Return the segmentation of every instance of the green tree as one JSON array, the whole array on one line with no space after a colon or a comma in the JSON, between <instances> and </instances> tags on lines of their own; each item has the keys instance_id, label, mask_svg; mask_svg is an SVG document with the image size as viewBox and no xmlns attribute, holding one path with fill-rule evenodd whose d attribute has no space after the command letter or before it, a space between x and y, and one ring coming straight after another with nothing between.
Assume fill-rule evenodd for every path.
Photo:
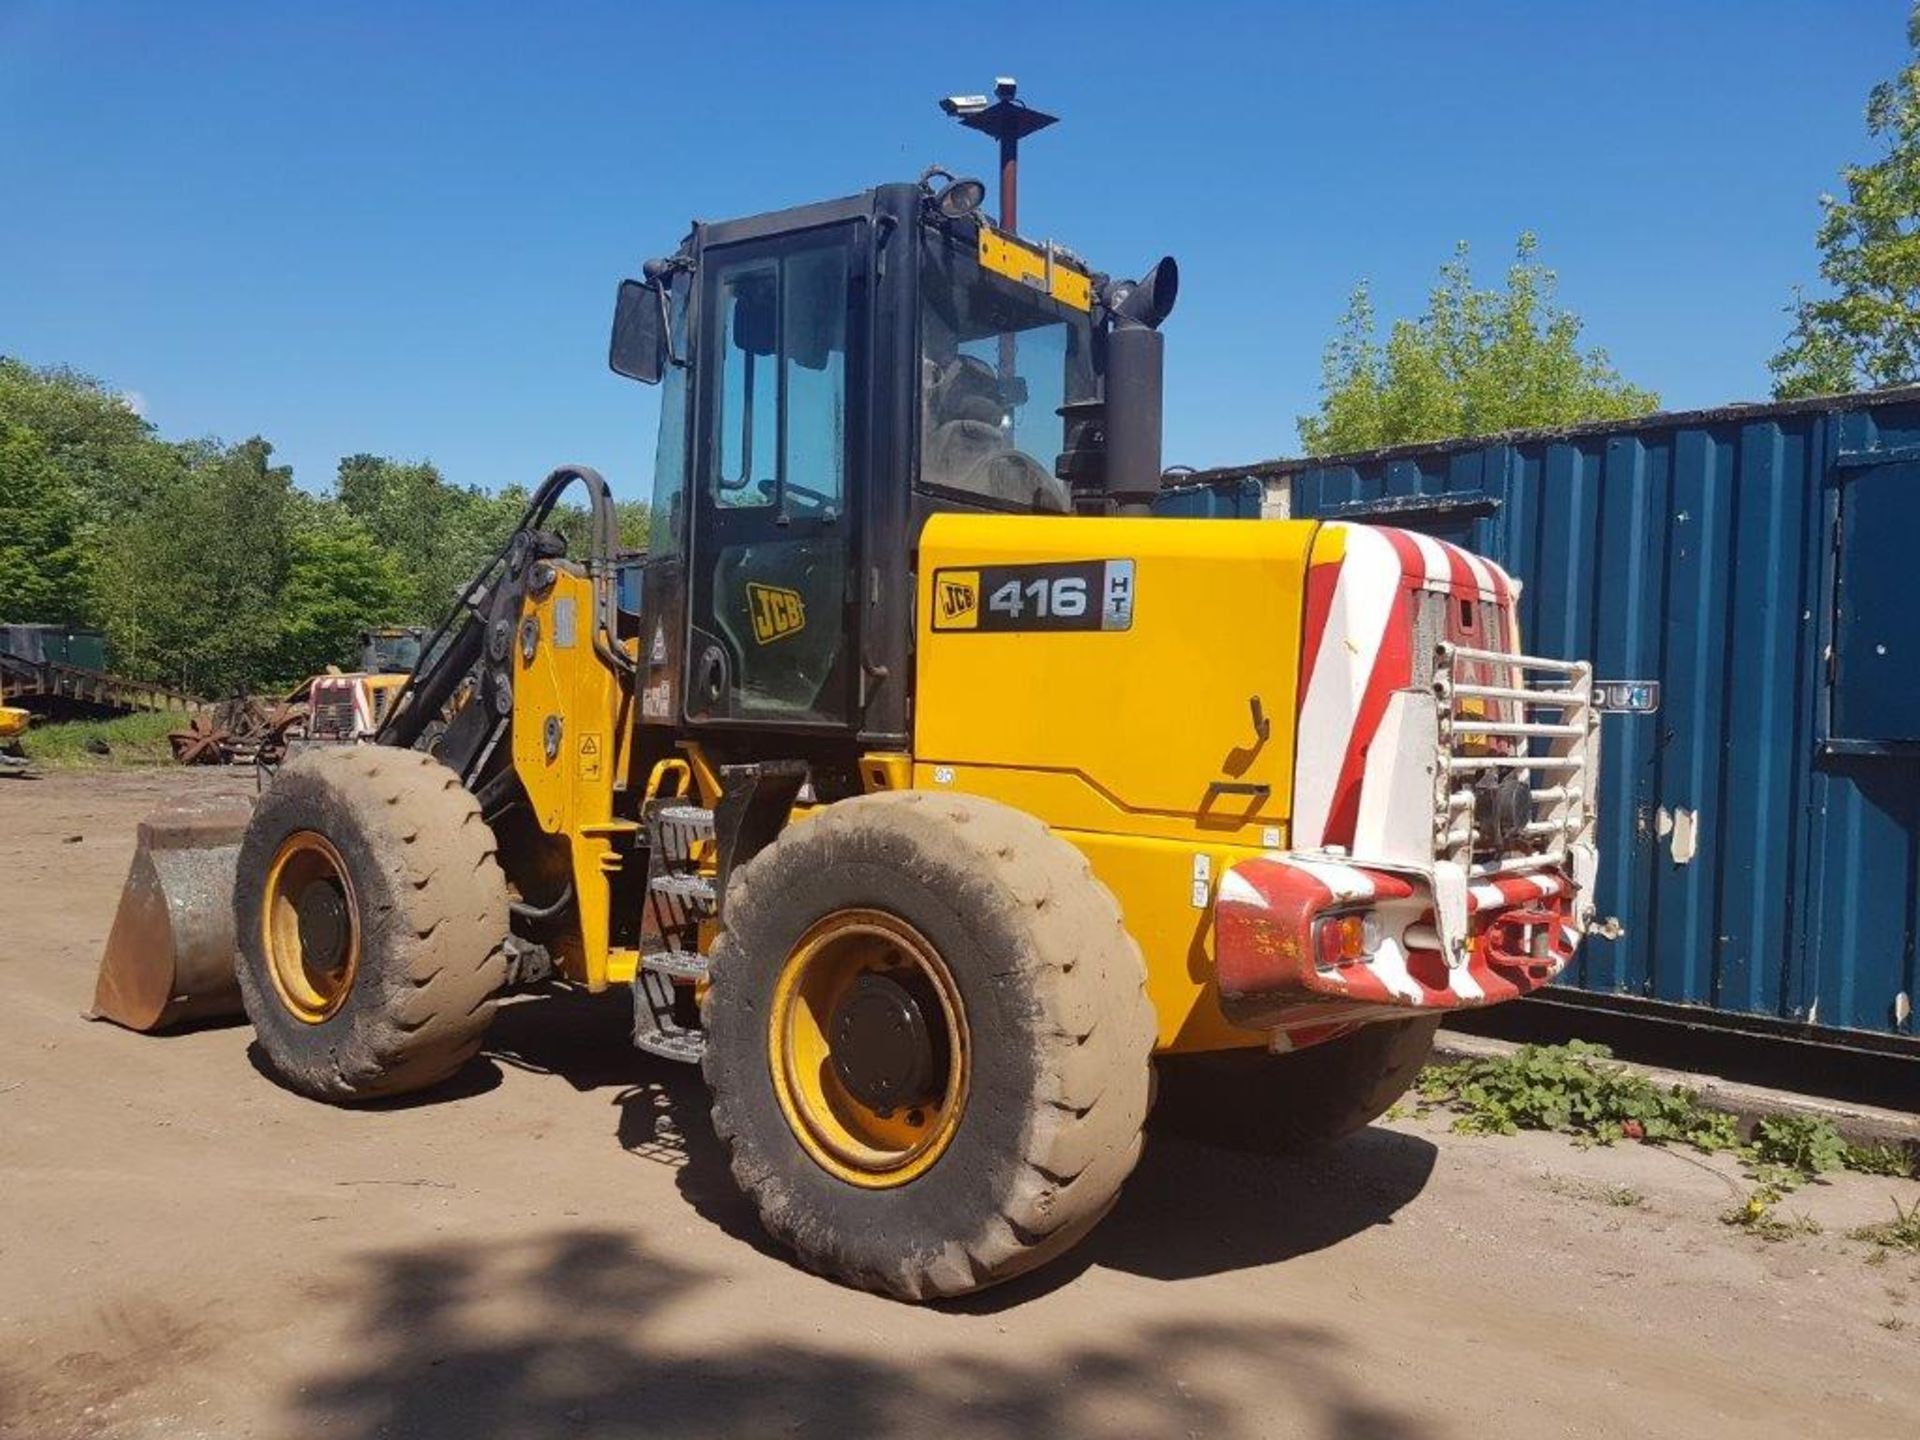
<instances>
[{"instance_id":1,"label":"green tree","mask_svg":"<svg viewBox=\"0 0 1920 1440\"><path fill-rule=\"evenodd\" d=\"M101 521L135 507L179 476L183 463L173 447L158 439L152 426L131 408L125 397L91 377L66 367L35 367L0 355L0 419L37 434L51 459L70 483L88 519Z\"/></svg>"},{"instance_id":2,"label":"green tree","mask_svg":"<svg viewBox=\"0 0 1920 1440\"><path fill-rule=\"evenodd\" d=\"M0 623L70 623L86 619L90 606L87 567L79 536L80 511L71 482L52 457L42 437L24 427L0 417Z\"/></svg>"},{"instance_id":3,"label":"green tree","mask_svg":"<svg viewBox=\"0 0 1920 1440\"><path fill-rule=\"evenodd\" d=\"M290 513L294 504L290 468L271 465L271 445L258 437L231 447L191 446L185 472L118 524L119 542L98 556L96 602L121 669L207 695L257 689L285 678L275 673L280 639L279 596L287 575Z\"/></svg>"},{"instance_id":4,"label":"green tree","mask_svg":"<svg viewBox=\"0 0 1920 1440\"><path fill-rule=\"evenodd\" d=\"M37 368L0 355L0 621L89 621L107 628L116 670L210 695L280 687L328 665L353 659L356 632L382 623L437 623L478 568L498 550L530 498L520 486L494 494L450 484L433 465L358 454L341 461L334 498L298 492L266 442L164 441L121 395L88 375L62 367ZM648 507L625 501L618 507L621 543L630 549L645 546ZM553 520L578 546L585 540L586 512L575 507Z\"/></svg>"},{"instance_id":5,"label":"green tree","mask_svg":"<svg viewBox=\"0 0 1920 1440\"><path fill-rule=\"evenodd\" d=\"M402 621L413 594L397 559L379 545L363 524L332 501L305 499L290 535L286 576L278 597L280 640L273 665L278 676L288 681L323 671L330 665L351 666L357 659L356 637L362 629Z\"/></svg>"},{"instance_id":6,"label":"green tree","mask_svg":"<svg viewBox=\"0 0 1920 1440\"><path fill-rule=\"evenodd\" d=\"M451 486L431 462L406 463L360 453L340 461L336 492L340 503L399 564L411 587L403 619L418 624L438 623L468 581L504 541L525 501L510 491L494 497L477 488Z\"/></svg>"},{"instance_id":7,"label":"green tree","mask_svg":"<svg viewBox=\"0 0 1920 1440\"><path fill-rule=\"evenodd\" d=\"M1424 441L1640 415L1658 408L1657 395L1624 380L1600 348L1580 348L1580 317L1556 305L1556 274L1538 261L1536 236L1522 234L1503 289L1479 289L1473 283L1468 248L1463 241L1441 271L1421 317L1397 321L1381 344L1369 288L1363 283L1355 292L1323 359L1322 400L1317 414L1298 420L1299 437L1309 454L1322 455Z\"/></svg>"},{"instance_id":8,"label":"green tree","mask_svg":"<svg viewBox=\"0 0 1920 1440\"><path fill-rule=\"evenodd\" d=\"M621 549L628 551L645 551L650 544L651 511L649 502L638 500L616 501L619 542Z\"/></svg>"},{"instance_id":9,"label":"green tree","mask_svg":"<svg viewBox=\"0 0 1920 1440\"><path fill-rule=\"evenodd\" d=\"M1909 60L1895 78L1873 87L1866 110L1867 134L1881 146L1878 159L1844 168L1845 199L1826 193L1818 198L1823 214L1816 236L1821 275L1829 293L1815 300L1798 291L1788 310L1795 322L1783 349L1770 360L1776 397L1792 398L1913 382L1920 378L1920 6L1914 7L1908 21Z\"/></svg>"}]
</instances>

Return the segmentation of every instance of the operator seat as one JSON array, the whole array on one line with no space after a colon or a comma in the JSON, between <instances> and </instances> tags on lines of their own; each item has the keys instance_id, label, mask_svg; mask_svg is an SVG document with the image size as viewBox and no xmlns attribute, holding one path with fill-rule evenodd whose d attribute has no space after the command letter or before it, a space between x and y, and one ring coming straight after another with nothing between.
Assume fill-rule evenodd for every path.
<instances>
[{"instance_id":1,"label":"operator seat","mask_svg":"<svg viewBox=\"0 0 1920 1440\"><path fill-rule=\"evenodd\" d=\"M1067 514L1071 507L1069 489L1027 453L1014 447L1004 424L1007 409L995 371L979 358L962 354L944 366L932 361L924 362L927 397L923 435L922 477L925 482L1010 504Z\"/></svg>"}]
</instances>

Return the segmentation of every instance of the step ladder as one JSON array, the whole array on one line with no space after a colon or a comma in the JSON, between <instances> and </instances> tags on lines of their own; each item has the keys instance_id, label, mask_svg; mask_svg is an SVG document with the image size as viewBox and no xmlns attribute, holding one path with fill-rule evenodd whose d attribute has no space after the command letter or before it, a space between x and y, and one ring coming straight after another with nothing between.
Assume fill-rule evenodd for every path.
<instances>
[{"instance_id":1,"label":"step ladder","mask_svg":"<svg viewBox=\"0 0 1920 1440\"><path fill-rule=\"evenodd\" d=\"M707 962L699 947L701 924L718 916L719 898L711 871L714 834L713 811L680 798L649 802L643 810L649 846L646 910L641 929L641 953L634 979L634 1045L646 1053L686 1063L698 1063L704 1055L705 1037L698 1023L694 987L708 979Z\"/></svg>"}]
</instances>

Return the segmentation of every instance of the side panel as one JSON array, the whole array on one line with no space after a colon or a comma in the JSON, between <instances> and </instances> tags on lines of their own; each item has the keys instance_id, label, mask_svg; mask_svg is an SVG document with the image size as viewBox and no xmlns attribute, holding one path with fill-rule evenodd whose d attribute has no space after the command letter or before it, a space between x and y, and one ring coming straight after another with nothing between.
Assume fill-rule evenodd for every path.
<instances>
[{"instance_id":1,"label":"side panel","mask_svg":"<svg viewBox=\"0 0 1920 1440\"><path fill-rule=\"evenodd\" d=\"M1119 898L1128 928L1147 959L1147 990L1159 1020L1157 1050L1186 1052L1267 1045L1267 1033L1235 1029L1221 1013L1216 982L1214 904L1219 879L1235 864L1261 856L1259 848L1140 838L1062 829L1057 832L1085 853L1097 876Z\"/></svg>"},{"instance_id":2,"label":"side panel","mask_svg":"<svg viewBox=\"0 0 1920 1440\"><path fill-rule=\"evenodd\" d=\"M1163 1048L1202 1049L1264 1042L1222 1020L1212 986L1212 898L1218 879L1232 863L1287 843L1305 565L1315 526L1283 522L981 516L950 514L929 519L919 549L914 784L983 794L1038 816L1081 849L1115 895L1146 956ZM1130 564L1131 591L1125 624L1093 629L1097 616L1040 617L1036 607L1052 578L1069 582L1115 562Z\"/></svg>"},{"instance_id":3,"label":"side panel","mask_svg":"<svg viewBox=\"0 0 1920 1440\"><path fill-rule=\"evenodd\" d=\"M1246 521L1199 525L1148 519L950 515L930 519L920 546L915 756L925 764L967 774L962 788L1001 796L1060 826L1084 830L1261 839L1262 830L1275 829L1282 844L1289 807L1303 580L1313 525ZM1078 567L1116 563L1131 566L1130 614L1112 628L1069 627L1040 612L1058 599L1097 608L1100 597L1069 590L1042 596L1049 565L1068 583ZM969 584L977 622L940 613ZM961 591L936 594L943 580ZM1255 728L1255 701L1267 735Z\"/></svg>"}]
</instances>

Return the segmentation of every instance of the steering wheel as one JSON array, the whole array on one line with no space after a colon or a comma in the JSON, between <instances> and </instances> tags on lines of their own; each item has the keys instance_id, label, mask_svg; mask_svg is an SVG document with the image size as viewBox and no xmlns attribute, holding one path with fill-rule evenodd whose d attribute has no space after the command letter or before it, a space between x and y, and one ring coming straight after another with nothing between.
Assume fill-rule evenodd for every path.
<instances>
[{"instance_id":1,"label":"steering wheel","mask_svg":"<svg viewBox=\"0 0 1920 1440\"><path fill-rule=\"evenodd\" d=\"M797 498L808 504L809 508L837 515L840 502L837 496L788 480L782 488L773 478L741 483L731 489L744 490L751 488L759 504L772 505L784 488L784 498L789 501Z\"/></svg>"}]
</instances>

